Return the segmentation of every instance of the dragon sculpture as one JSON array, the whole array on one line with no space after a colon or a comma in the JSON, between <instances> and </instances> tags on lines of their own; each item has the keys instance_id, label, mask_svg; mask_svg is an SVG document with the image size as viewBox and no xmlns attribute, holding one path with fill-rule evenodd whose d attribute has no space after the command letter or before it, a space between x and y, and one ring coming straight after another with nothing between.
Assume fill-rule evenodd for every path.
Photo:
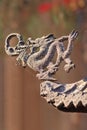
<instances>
[{"instance_id":1,"label":"dragon sculpture","mask_svg":"<svg viewBox=\"0 0 87 130\"><path fill-rule=\"evenodd\" d=\"M38 72L36 76L38 79L42 80L42 83L40 85L40 94L46 99L48 103L50 103L57 108L63 111L72 112L87 112L87 88L87 80L85 79L79 81L71 84L62 84L58 82L56 78L53 77L55 73L59 70L60 63L63 61L65 62L64 69L67 73L68 72L72 69L75 68L75 65L70 58L73 46L73 41L77 38L78 34L78 31L74 30L69 34L70 35L59 37L61 38L55 38L53 34L50 34L37 39L33 40L29 37L26 42L26 44L24 41L22 35L21 35L17 33L13 33L8 35L5 41L5 50L8 55L14 56L18 56L16 59L19 65L21 65L25 68L27 64L33 70ZM10 42L13 37L17 37L18 38L18 42L13 48L10 44ZM65 41L68 41L68 46L67 44L66 50L64 44ZM56 61L55 59L56 57Z\"/></svg>"}]
</instances>

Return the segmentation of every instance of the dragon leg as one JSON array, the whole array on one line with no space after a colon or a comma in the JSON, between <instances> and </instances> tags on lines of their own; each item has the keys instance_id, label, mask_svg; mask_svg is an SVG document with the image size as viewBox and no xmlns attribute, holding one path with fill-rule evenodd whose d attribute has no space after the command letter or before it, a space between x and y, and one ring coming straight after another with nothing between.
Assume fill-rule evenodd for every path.
<instances>
[{"instance_id":1,"label":"dragon leg","mask_svg":"<svg viewBox=\"0 0 87 130\"><path fill-rule=\"evenodd\" d=\"M75 64L73 64L73 63L69 56L70 56L70 55L72 51L73 46L72 45L73 40L78 36L78 32L74 30L73 30L68 37L68 45L66 51L65 50L62 57L66 64L64 67L64 69L67 73L68 72L73 68L75 68Z\"/></svg>"},{"instance_id":2,"label":"dragon leg","mask_svg":"<svg viewBox=\"0 0 87 130\"><path fill-rule=\"evenodd\" d=\"M39 73L35 76L39 79L46 80L44 79L52 80L56 80L56 79L52 77L52 76L55 71L52 69L50 69L46 71L40 70Z\"/></svg>"},{"instance_id":3,"label":"dragon leg","mask_svg":"<svg viewBox=\"0 0 87 130\"><path fill-rule=\"evenodd\" d=\"M72 62L70 58L65 58L64 60L66 64L65 63L64 70L67 72L71 71L70 70L75 68L75 64Z\"/></svg>"}]
</instances>

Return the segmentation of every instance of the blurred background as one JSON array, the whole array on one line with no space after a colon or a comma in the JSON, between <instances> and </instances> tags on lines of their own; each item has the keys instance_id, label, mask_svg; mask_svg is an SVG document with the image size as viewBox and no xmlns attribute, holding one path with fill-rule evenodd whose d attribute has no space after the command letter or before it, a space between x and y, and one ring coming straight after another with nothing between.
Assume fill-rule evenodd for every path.
<instances>
[{"instance_id":1,"label":"blurred background","mask_svg":"<svg viewBox=\"0 0 87 130\"><path fill-rule=\"evenodd\" d=\"M31 37L34 39L50 33L53 33L57 38L63 35L66 35L71 32L72 29L77 29L79 32L79 38L75 41L72 56L73 61L76 65L76 69L70 72L70 74L66 74L62 68L57 72L56 76L58 80L63 83L71 83L81 79L81 78L86 77L87 73L86 62L87 64L87 44L86 46L87 38L87 0L0 0L0 130L87 130L87 114L77 113L65 113L58 110L49 105L44 99L40 97L40 83L35 76L35 72L28 67L25 69L21 67L16 65L16 61L14 57L7 56L4 50L4 43L5 39L8 34L13 32L17 32L22 34L25 40L29 37Z\"/></svg>"}]
</instances>

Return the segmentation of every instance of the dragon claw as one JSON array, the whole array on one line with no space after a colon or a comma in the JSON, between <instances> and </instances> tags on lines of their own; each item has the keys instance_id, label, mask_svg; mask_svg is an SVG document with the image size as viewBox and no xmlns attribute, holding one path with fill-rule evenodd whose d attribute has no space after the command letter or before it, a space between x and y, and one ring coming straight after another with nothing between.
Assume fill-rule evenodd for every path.
<instances>
[{"instance_id":1,"label":"dragon claw","mask_svg":"<svg viewBox=\"0 0 87 130\"><path fill-rule=\"evenodd\" d=\"M70 33L70 35L69 36L71 40L75 40L73 39L77 38L78 34L79 34L78 31L74 30Z\"/></svg>"},{"instance_id":2,"label":"dragon claw","mask_svg":"<svg viewBox=\"0 0 87 130\"><path fill-rule=\"evenodd\" d=\"M36 75L37 78L43 80L55 80L53 81L57 80L49 75L51 74L47 71L48 72L44 72L44 74L42 73L43 74L40 73Z\"/></svg>"},{"instance_id":3,"label":"dragon claw","mask_svg":"<svg viewBox=\"0 0 87 130\"><path fill-rule=\"evenodd\" d=\"M64 66L64 70L68 73L70 70L75 68L75 64L71 63L73 64L67 64Z\"/></svg>"}]
</instances>

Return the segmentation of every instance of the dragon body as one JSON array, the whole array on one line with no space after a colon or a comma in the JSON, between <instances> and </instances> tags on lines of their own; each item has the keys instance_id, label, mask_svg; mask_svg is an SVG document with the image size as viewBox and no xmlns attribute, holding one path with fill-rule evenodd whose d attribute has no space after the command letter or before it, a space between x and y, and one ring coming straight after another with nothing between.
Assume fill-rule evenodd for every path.
<instances>
[{"instance_id":1,"label":"dragon body","mask_svg":"<svg viewBox=\"0 0 87 130\"><path fill-rule=\"evenodd\" d=\"M69 72L70 69L74 68L74 65L71 60L69 56L70 56L72 49L72 41L76 38L78 33L76 31L72 31L68 36L63 36L57 39L58 38L55 38L53 34L52 34L38 38L35 40L30 39L32 38L28 38L27 42L25 45L22 36L18 34L12 34L8 36L5 42L5 49L8 54L13 56L14 55L20 55L17 58L17 60L20 64L20 60L22 65L23 66L25 67L27 65L34 70L39 72L39 74L37 74L37 77L40 79L55 79L53 78L52 78L52 74L54 74L58 69L61 62L62 61L64 60L66 64L64 67L65 71L68 72ZM10 47L10 46L9 42L12 37L13 36L17 36L17 37L19 40L19 42L16 47ZM64 45L64 41L65 41L68 40L68 43L67 48L65 51ZM53 63L53 59L55 55L56 52L57 54L57 58L55 62L56 63ZM30 49L30 52L28 53L27 54L27 49Z\"/></svg>"}]
</instances>

